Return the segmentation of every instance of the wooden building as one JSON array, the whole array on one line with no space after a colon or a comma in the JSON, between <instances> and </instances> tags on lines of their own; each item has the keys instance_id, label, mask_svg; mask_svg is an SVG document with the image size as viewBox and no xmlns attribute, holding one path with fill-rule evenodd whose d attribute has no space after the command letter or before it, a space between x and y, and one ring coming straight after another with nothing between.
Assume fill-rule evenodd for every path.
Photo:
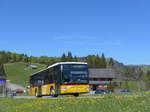
<instances>
[{"instance_id":1,"label":"wooden building","mask_svg":"<svg viewBox=\"0 0 150 112\"><path fill-rule=\"evenodd\" d=\"M89 79L90 81L89 82L92 87L93 90L100 89L107 89L108 84L110 84L113 80L114 78L115 80L115 71L112 69L89 69Z\"/></svg>"}]
</instances>

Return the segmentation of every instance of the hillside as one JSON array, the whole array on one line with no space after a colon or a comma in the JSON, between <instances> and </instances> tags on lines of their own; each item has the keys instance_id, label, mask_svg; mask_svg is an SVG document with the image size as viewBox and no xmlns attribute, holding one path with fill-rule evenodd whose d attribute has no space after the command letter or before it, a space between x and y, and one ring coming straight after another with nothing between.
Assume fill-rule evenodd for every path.
<instances>
[{"instance_id":1,"label":"hillside","mask_svg":"<svg viewBox=\"0 0 150 112\"><path fill-rule=\"evenodd\" d=\"M142 68L141 69L145 72L149 71L150 69L150 65L140 65L138 66Z\"/></svg>"},{"instance_id":2,"label":"hillside","mask_svg":"<svg viewBox=\"0 0 150 112\"><path fill-rule=\"evenodd\" d=\"M145 72L150 71L150 65L126 65L129 67L141 68L143 72L144 71Z\"/></svg>"},{"instance_id":3,"label":"hillside","mask_svg":"<svg viewBox=\"0 0 150 112\"><path fill-rule=\"evenodd\" d=\"M32 70L25 70L27 63L22 62L18 62L16 63L9 63L4 65L8 81L9 80L11 81L9 82L16 84L21 85L25 87L28 85L29 77L31 74L45 68L46 66L47 65L39 64L34 64L36 63L32 64L38 66L38 69Z\"/></svg>"}]
</instances>

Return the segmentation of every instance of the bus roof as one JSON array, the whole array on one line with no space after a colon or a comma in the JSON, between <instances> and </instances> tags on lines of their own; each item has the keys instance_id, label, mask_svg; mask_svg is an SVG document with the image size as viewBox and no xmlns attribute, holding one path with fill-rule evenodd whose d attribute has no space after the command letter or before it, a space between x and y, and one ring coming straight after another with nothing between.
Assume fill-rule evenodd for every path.
<instances>
[{"instance_id":1,"label":"bus roof","mask_svg":"<svg viewBox=\"0 0 150 112\"><path fill-rule=\"evenodd\" d=\"M58 65L67 64L88 64L84 62L60 62L49 66L48 68L50 68Z\"/></svg>"},{"instance_id":2,"label":"bus roof","mask_svg":"<svg viewBox=\"0 0 150 112\"><path fill-rule=\"evenodd\" d=\"M69 64L88 64L84 62L58 62L60 63L56 63L49 66L48 67L37 72L32 74L31 76L32 76L43 71L58 65Z\"/></svg>"}]
</instances>

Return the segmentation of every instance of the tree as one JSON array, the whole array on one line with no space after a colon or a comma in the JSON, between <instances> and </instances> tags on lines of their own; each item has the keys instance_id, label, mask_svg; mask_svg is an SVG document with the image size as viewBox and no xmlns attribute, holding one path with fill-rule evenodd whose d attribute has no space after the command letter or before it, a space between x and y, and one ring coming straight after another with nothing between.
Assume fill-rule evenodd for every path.
<instances>
[{"instance_id":1,"label":"tree","mask_svg":"<svg viewBox=\"0 0 150 112\"><path fill-rule=\"evenodd\" d=\"M51 65L57 62L56 58L52 58L52 57L48 59L48 61L47 68L50 64Z\"/></svg>"},{"instance_id":2,"label":"tree","mask_svg":"<svg viewBox=\"0 0 150 112\"><path fill-rule=\"evenodd\" d=\"M8 62L8 60L5 52L3 51L1 52L0 53L0 62L3 63L4 63Z\"/></svg>"},{"instance_id":3,"label":"tree","mask_svg":"<svg viewBox=\"0 0 150 112\"><path fill-rule=\"evenodd\" d=\"M102 53L101 60L101 68L106 68L107 66L106 59L104 53Z\"/></svg>"},{"instance_id":4,"label":"tree","mask_svg":"<svg viewBox=\"0 0 150 112\"><path fill-rule=\"evenodd\" d=\"M33 56L30 56L30 62L33 63L38 63L38 58Z\"/></svg>"},{"instance_id":5,"label":"tree","mask_svg":"<svg viewBox=\"0 0 150 112\"><path fill-rule=\"evenodd\" d=\"M88 56L87 57L87 62L89 66L89 68L94 68L94 57L93 59L94 55L90 55Z\"/></svg>"},{"instance_id":6,"label":"tree","mask_svg":"<svg viewBox=\"0 0 150 112\"><path fill-rule=\"evenodd\" d=\"M86 59L89 65L89 68L103 68L102 65L102 61L100 57L98 56L100 55L89 55L89 57L88 55Z\"/></svg>"},{"instance_id":7,"label":"tree","mask_svg":"<svg viewBox=\"0 0 150 112\"><path fill-rule=\"evenodd\" d=\"M79 59L75 56L73 59L74 62L79 62Z\"/></svg>"},{"instance_id":8,"label":"tree","mask_svg":"<svg viewBox=\"0 0 150 112\"><path fill-rule=\"evenodd\" d=\"M99 55L97 54L95 57L95 68L101 68L101 63L102 61Z\"/></svg>"},{"instance_id":9,"label":"tree","mask_svg":"<svg viewBox=\"0 0 150 112\"><path fill-rule=\"evenodd\" d=\"M110 58L108 65L108 66L112 68L114 64L114 62L113 58Z\"/></svg>"},{"instance_id":10,"label":"tree","mask_svg":"<svg viewBox=\"0 0 150 112\"><path fill-rule=\"evenodd\" d=\"M143 74L144 74L141 68L139 67L137 67L134 72L136 74L132 77L135 79L138 81L144 80L143 79Z\"/></svg>"},{"instance_id":11,"label":"tree","mask_svg":"<svg viewBox=\"0 0 150 112\"><path fill-rule=\"evenodd\" d=\"M73 61L73 57L71 52L68 52L67 61L69 62Z\"/></svg>"},{"instance_id":12,"label":"tree","mask_svg":"<svg viewBox=\"0 0 150 112\"><path fill-rule=\"evenodd\" d=\"M17 62L21 61L23 57L21 56L23 55L17 54L16 55L16 60Z\"/></svg>"},{"instance_id":13,"label":"tree","mask_svg":"<svg viewBox=\"0 0 150 112\"><path fill-rule=\"evenodd\" d=\"M0 76L6 76L3 64L1 62L0 65Z\"/></svg>"},{"instance_id":14,"label":"tree","mask_svg":"<svg viewBox=\"0 0 150 112\"><path fill-rule=\"evenodd\" d=\"M63 53L61 59L60 58L61 62L66 62L67 60L65 53Z\"/></svg>"},{"instance_id":15,"label":"tree","mask_svg":"<svg viewBox=\"0 0 150 112\"><path fill-rule=\"evenodd\" d=\"M124 68L126 69L125 76L125 80L124 78L125 82L125 89L129 89L129 87L128 83L130 78L129 77L131 76L132 72L131 73L131 68L127 67Z\"/></svg>"},{"instance_id":16,"label":"tree","mask_svg":"<svg viewBox=\"0 0 150 112\"><path fill-rule=\"evenodd\" d=\"M27 55L26 54L24 55L22 60L25 62L29 62L29 59Z\"/></svg>"},{"instance_id":17,"label":"tree","mask_svg":"<svg viewBox=\"0 0 150 112\"><path fill-rule=\"evenodd\" d=\"M10 62L12 61L11 55L11 52L6 52L7 58L9 63Z\"/></svg>"},{"instance_id":18,"label":"tree","mask_svg":"<svg viewBox=\"0 0 150 112\"><path fill-rule=\"evenodd\" d=\"M149 90L150 88L150 71L147 71L147 72L144 77L144 81L146 86L146 89Z\"/></svg>"},{"instance_id":19,"label":"tree","mask_svg":"<svg viewBox=\"0 0 150 112\"><path fill-rule=\"evenodd\" d=\"M11 53L11 56L12 62L16 62L16 53Z\"/></svg>"},{"instance_id":20,"label":"tree","mask_svg":"<svg viewBox=\"0 0 150 112\"><path fill-rule=\"evenodd\" d=\"M50 57L45 56L41 56L39 59L39 63L44 64L46 64L47 66L49 58Z\"/></svg>"}]
</instances>

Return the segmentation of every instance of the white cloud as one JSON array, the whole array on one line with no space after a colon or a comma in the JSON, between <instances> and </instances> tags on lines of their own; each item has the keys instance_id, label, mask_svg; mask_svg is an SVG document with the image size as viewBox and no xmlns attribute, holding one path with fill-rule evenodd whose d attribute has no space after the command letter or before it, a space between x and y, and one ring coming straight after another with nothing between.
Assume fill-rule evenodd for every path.
<instances>
[{"instance_id":1,"label":"white cloud","mask_svg":"<svg viewBox=\"0 0 150 112\"><path fill-rule=\"evenodd\" d=\"M95 42L81 41L64 41L65 44L80 45L84 45L93 46L120 46L121 44L121 42L117 41L103 42Z\"/></svg>"},{"instance_id":2,"label":"white cloud","mask_svg":"<svg viewBox=\"0 0 150 112\"><path fill-rule=\"evenodd\" d=\"M81 36L83 37L79 36L56 36L58 37L54 37L53 39L61 42L65 44L78 45L94 46L120 46L121 44L121 42L119 41L112 40L114 41L112 41L107 39L105 42L105 40L101 41L97 38L95 37L89 37Z\"/></svg>"}]
</instances>

